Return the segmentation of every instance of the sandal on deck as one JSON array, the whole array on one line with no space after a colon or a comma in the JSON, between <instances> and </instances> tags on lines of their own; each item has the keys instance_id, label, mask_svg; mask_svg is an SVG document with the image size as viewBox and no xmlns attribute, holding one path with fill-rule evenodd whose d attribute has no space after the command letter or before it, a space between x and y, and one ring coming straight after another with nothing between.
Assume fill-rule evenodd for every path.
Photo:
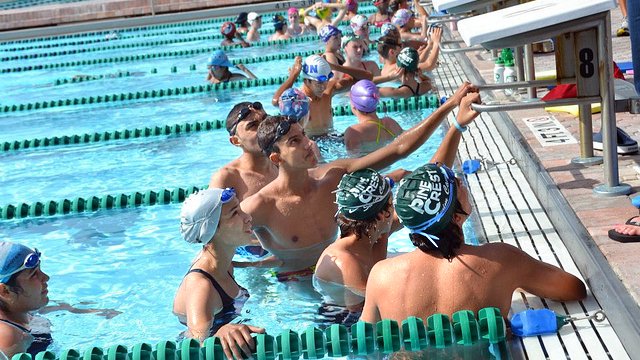
<instances>
[{"instance_id":1,"label":"sandal on deck","mask_svg":"<svg viewBox=\"0 0 640 360\"><path fill-rule=\"evenodd\" d=\"M612 229L608 231L608 236L613 240L624 243L636 242L640 242L640 235L629 235L620 233L615 230L616 229ZM625 225L628 225L640 227L640 222L636 221L632 221L639 216L634 216L626 221Z\"/></svg>"}]
</instances>

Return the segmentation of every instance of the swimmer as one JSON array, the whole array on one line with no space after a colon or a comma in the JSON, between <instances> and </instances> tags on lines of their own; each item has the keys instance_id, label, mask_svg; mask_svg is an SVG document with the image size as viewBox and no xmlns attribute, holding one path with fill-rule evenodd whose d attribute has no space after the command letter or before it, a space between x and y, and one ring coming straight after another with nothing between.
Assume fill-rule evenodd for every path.
<instances>
[{"instance_id":1,"label":"swimmer","mask_svg":"<svg viewBox=\"0 0 640 360\"><path fill-rule=\"evenodd\" d=\"M368 19L363 15L355 15L350 21L350 27L355 35L360 37L364 41L365 49L364 53L367 54L369 51L369 46L371 42L370 37L370 32L369 28L370 24Z\"/></svg>"},{"instance_id":2,"label":"swimmer","mask_svg":"<svg viewBox=\"0 0 640 360\"><path fill-rule=\"evenodd\" d=\"M302 11L302 15L306 24L313 26L319 33L321 28L326 25L330 25L337 27L346 14L347 10L344 4L338 4L317 2L310 7L306 8ZM332 19L332 11L337 9L339 11L336 17ZM310 11L314 11L317 17L309 15Z\"/></svg>"},{"instance_id":3,"label":"swimmer","mask_svg":"<svg viewBox=\"0 0 640 360\"><path fill-rule=\"evenodd\" d=\"M237 80L242 80L247 78L252 79L258 78L248 69L242 64L233 65L229 60L225 53L221 50L217 50L207 59L207 66L208 72L206 80L213 84ZM229 69L231 66L243 71L246 75L236 73L232 73Z\"/></svg>"},{"instance_id":4,"label":"swimmer","mask_svg":"<svg viewBox=\"0 0 640 360\"><path fill-rule=\"evenodd\" d=\"M291 37L296 37L301 36L310 33L310 31L304 23L303 19L300 16L298 9L294 7L290 7L287 12L288 20L288 24L287 31Z\"/></svg>"},{"instance_id":5,"label":"swimmer","mask_svg":"<svg viewBox=\"0 0 640 360\"><path fill-rule=\"evenodd\" d=\"M336 27L332 25L325 25L320 29L319 34L321 39L325 45L325 49L322 57L332 64L336 64L343 65L345 61L344 56L339 52L341 45L342 35L342 31Z\"/></svg>"},{"instance_id":6,"label":"swimmer","mask_svg":"<svg viewBox=\"0 0 640 360\"><path fill-rule=\"evenodd\" d=\"M32 249L20 244L0 240L0 358L4 355L5 359L10 359L16 354L25 352L30 354L35 358L36 354L47 349L52 342L49 321L45 318L32 314L36 312L43 314L63 310L78 314L85 313L96 313L109 319L121 313L111 309L78 309L66 303L60 303L50 306L45 306L49 303L48 290L48 282L50 278L40 267L42 254L36 249Z\"/></svg>"},{"instance_id":7,"label":"swimmer","mask_svg":"<svg viewBox=\"0 0 640 360\"><path fill-rule=\"evenodd\" d=\"M392 232L400 228L393 210L391 189L395 180L384 177L372 169L363 169L343 176L336 190L336 202L338 206L337 220L340 232L339 238L325 249L318 259L312 280L314 287L323 297L324 303L343 307L352 313L362 312L368 274L375 263L386 258L388 237Z\"/></svg>"},{"instance_id":8,"label":"swimmer","mask_svg":"<svg viewBox=\"0 0 640 360\"><path fill-rule=\"evenodd\" d=\"M250 25L249 24L247 20L247 17L248 13L246 12L241 12L235 21L236 27L236 31L241 34L246 34L249 30Z\"/></svg>"},{"instance_id":9,"label":"swimmer","mask_svg":"<svg viewBox=\"0 0 640 360\"><path fill-rule=\"evenodd\" d=\"M220 31L223 36L223 40L220 45L223 46L234 46L238 45L244 48L248 47L251 45L245 41L240 33L236 31L235 25L231 22L226 22L221 25ZM234 42L237 38L238 42Z\"/></svg>"},{"instance_id":10,"label":"swimmer","mask_svg":"<svg viewBox=\"0 0 640 360\"><path fill-rule=\"evenodd\" d=\"M393 32L388 34L384 35L377 40L377 50L382 64L381 75L386 76L391 76L403 70L397 66L397 56L403 47L398 34L398 36L394 36Z\"/></svg>"},{"instance_id":11,"label":"swimmer","mask_svg":"<svg viewBox=\"0 0 640 360\"><path fill-rule=\"evenodd\" d=\"M203 245L188 270L176 292L173 305L173 312L186 327L185 336L202 341L211 336L217 336L221 341L223 351L228 359L242 359L243 352L246 357L251 357L251 350L256 347L250 333L264 333L264 329L246 324L233 324L229 322L238 315L239 309L249 296L247 290L241 287L234 279L232 261L236 248L251 243L251 217L240 209L238 200L233 189L210 188L190 195L183 204L180 215L180 233L185 241Z\"/></svg>"},{"instance_id":12,"label":"swimmer","mask_svg":"<svg viewBox=\"0 0 640 360\"><path fill-rule=\"evenodd\" d=\"M269 41L284 40L290 39L291 37L286 29L286 22L283 16L278 14L279 15L274 15L272 21L274 25L274 33L269 39Z\"/></svg>"},{"instance_id":13,"label":"swimmer","mask_svg":"<svg viewBox=\"0 0 640 360\"><path fill-rule=\"evenodd\" d=\"M376 108L380 98L378 89L373 82L366 80L361 80L351 87L350 96L350 102L352 111L358 120L357 124L349 126L345 131L344 136L344 141L347 149L350 153L357 154L367 153L375 150L383 146L398 136L403 130L395 120L389 117L379 118L376 112Z\"/></svg>"},{"instance_id":14,"label":"swimmer","mask_svg":"<svg viewBox=\"0 0 640 360\"><path fill-rule=\"evenodd\" d=\"M343 19L344 20L350 20L354 17L357 16L358 8L358 1L356 0L344 0L344 4L346 9L346 13Z\"/></svg>"},{"instance_id":15,"label":"swimmer","mask_svg":"<svg viewBox=\"0 0 640 360\"><path fill-rule=\"evenodd\" d=\"M372 4L376 7L377 11L369 17L369 22L380 29L384 23L390 23L392 14L389 10L389 0L374 0Z\"/></svg>"},{"instance_id":16,"label":"swimmer","mask_svg":"<svg viewBox=\"0 0 640 360\"><path fill-rule=\"evenodd\" d=\"M395 80L401 76L403 70L397 68L395 72L383 77L378 66L374 61L366 61L362 60L366 46L364 40L358 36L351 33L346 33L342 39L342 47L345 54L345 61L344 66L354 68L361 68L369 72L373 75L373 82L377 84Z\"/></svg>"},{"instance_id":17,"label":"swimmer","mask_svg":"<svg viewBox=\"0 0 640 360\"><path fill-rule=\"evenodd\" d=\"M262 15L260 15L255 12L250 12L247 17L248 23L251 25L247 33L246 39L250 42L256 42L260 41L260 35L259 31L262 25Z\"/></svg>"},{"instance_id":18,"label":"swimmer","mask_svg":"<svg viewBox=\"0 0 640 360\"><path fill-rule=\"evenodd\" d=\"M255 232L263 246L284 263L278 269L282 278L299 275L309 277L320 255L336 238L338 228L334 218L337 210L333 193L344 174L367 168L381 169L410 154L422 145L436 129L449 112L458 105L460 100L469 92L478 90L466 82L442 105L431 114L408 131L404 132L388 145L361 158L346 158L319 165L311 147L311 143L300 124L281 116L267 117L258 128L258 144L271 161L278 166L278 177L252 196L245 198L241 204L243 210L252 216Z\"/></svg>"},{"instance_id":19,"label":"swimmer","mask_svg":"<svg viewBox=\"0 0 640 360\"><path fill-rule=\"evenodd\" d=\"M403 41L412 40L426 41L428 34L428 17L426 12L422 6L416 1L415 7L420 15L421 19L419 24L421 29L420 33L413 33L412 31L415 25L415 16L411 10L405 9L400 9L394 13L391 22L399 28L400 34Z\"/></svg>"},{"instance_id":20,"label":"swimmer","mask_svg":"<svg viewBox=\"0 0 640 360\"><path fill-rule=\"evenodd\" d=\"M436 89L431 80L420 72L418 68L419 60L419 55L417 51L411 48L403 48L397 56L397 66L403 70L403 73L401 79L402 84L397 88L387 87L382 87L379 89L381 97L401 98L405 98L422 95L430 91L435 91Z\"/></svg>"},{"instance_id":21,"label":"swimmer","mask_svg":"<svg viewBox=\"0 0 640 360\"><path fill-rule=\"evenodd\" d=\"M294 64L294 70L290 72L288 79L280 87L274 96L272 103L277 105L277 100L285 89L292 86L296 79L301 73L304 80L301 89L310 99L310 119L305 129L308 135L314 137L325 136L333 131L333 118L331 104L335 92L349 87L356 81L362 79L372 79L371 73L365 70L341 66L334 64L329 64L325 59L318 55L311 55L302 62L301 58L296 58ZM348 74L349 78L338 79L334 74L332 70Z\"/></svg>"},{"instance_id":22,"label":"swimmer","mask_svg":"<svg viewBox=\"0 0 640 360\"><path fill-rule=\"evenodd\" d=\"M424 165L405 177L400 184L394 199L395 210L403 225L409 229L411 241L417 249L412 252L378 262L371 271L367 284L364 309L360 320L373 323L383 319L401 321L410 316L416 316L424 319L435 313L451 314L460 310L470 310L475 313L484 307L497 307L506 319L509 313L513 292L519 288L538 296L558 301L572 301L586 298L585 284L573 275L558 268L535 259L516 247L500 242L474 246L465 244L462 226L473 209L463 179L457 179L449 168L455 157L455 150L449 154L440 155L441 146L430 164ZM479 102L478 94L470 94L462 102L456 119L457 125L448 129L449 149L457 149L461 137L452 138L449 134L465 128L478 113L470 108L470 104Z\"/></svg>"}]
</instances>

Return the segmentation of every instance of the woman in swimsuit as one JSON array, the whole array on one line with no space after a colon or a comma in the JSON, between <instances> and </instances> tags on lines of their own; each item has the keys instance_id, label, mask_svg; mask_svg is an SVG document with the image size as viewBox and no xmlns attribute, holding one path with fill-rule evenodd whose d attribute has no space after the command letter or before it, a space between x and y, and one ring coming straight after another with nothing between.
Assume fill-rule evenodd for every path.
<instances>
[{"instance_id":1,"label":"woman in swimsuit","mask_svg":"<svg viewBox=\"0 0 640 360\"><path fill-rule=\"evenodd\" d=\"M366 47L364 40L360 37L351 33L347 33L342 38L342 45L345 56L345 61L344 66L354 68L366 70L373 75L373 82L377 84L395 80L399 78L401 74L401 70L396 67L396 71L390 72L384 76L381 75L381 71L377 64L373 61L364 61L362 60ZM348 76L343 74L343 77Z\"/></svg>"},{"instance_id":2,"label":"woman in swimsuit","mask_svg":"<svg viewBox=\"0 0 640 360\"><path fill-rule=\"evenodd\" d=\"M38 352L45 351L52 342L49 321L44 317L32 315L37 310L40 314L60 310L66 310L73 313L97 313L109 319L121 313L113 310L89 309L77 309L66 303L59 303L53 306L45 306L49 303L48 290L48 284L49 276L41 270L40 265L41 253L37 250L16 243L0 241L0 359L11 359L15 354L25 352L31 354L34 358Z\"/></svg>"},{"instance_id":3,"label":"woman in swimsuit","mask_svg":"<svg viewBox=\"0 0 640 360\"><path fill-rule=\"evenodd\" d=\"M390 13L389 8L389 0L375 0L373 3L376 8L377 8L377 12L373 14L369 17L369 22L375 26L379 28L384 24L390 22L392 13Z\"/></svg>"},{"instance_id":4,"label":"woman in swimsuit","mask_svg":"<svg viewBox=\"0 0 640 360\"><path fill-rule=\"evenodd\" d=\"M203 341L208 337L214 335L220 338L225 355L230 359L234 357L239 360L243 352L249 358L254 345L250 333L263 333L264 329L248 325L227 323L237 315L236 307L248 297L247 291L238 285L233 276L232 260L237 247L252 243L251 217L241 210L233 188L222 189L213 188L196 192L184 201L180 216L180 232L187 242L204 244L179 287L174 300L173 311L180 321L188 327L184 335Z\"/></svg>"},{"instance_id":5,"label":"woman in swimsuit","mask_svg":"<svg viewBox=\"0 0 640 360\"><path fill-rule=\"evenodd\" d=\"M352 110L358 121L358 123L347 128L344 134L344 139L347 150L351 153L356 153L359 155L373 151L383 146L392 140L403 131L399 124L393 119L389 117L379 118L376 112L376 108L380 98L378 90L375 84L368 80L361 80L351 87L350 96Z\"/></svg>"},{"instance_id":6,"label":"woman in swimsuit","mask_svg":"<svg viewBox=\"0 0 640 360\"><path fill-rule=\"evenodd\" d=\"M225 53L221 50L217 50L208 58L207 66L208 71L206 79L208 82L213 84L237 80L242 80L247 78L252 79L258 78L247 68L242 64L233 65L229 60ZM236 73L232 73L229 69L231 66L243 71L247 76Z\"/></svg>"},{"instance_id":7,"label":"woman in swimsuit","mask_svg":"<svg viewBox=\"0 0 640 360\"><path fill-rule=\"evenodd\" d=\"M398 88L384 87L379 88L382 97L403 98L422 95L430 91L436 91L436 89L429 78L421 73L418 68L419 62L419 55L417 51L411 48L404 48L399 53L396 60L396 65L404 71L401 78L402 83Z\"/></svg>"},{"instance_id":8,"label":"woman in swimsuit","mask_svg":"<svg viewBox=\"0 0 640 360\"><path fill-rule=\"evenodd\" d=\"M299 13L298 9L294 7L290 7L287 12L288 16L288 20L289 26L288 24L287 31L291 37L296 37L301 36L310 33L310 29L308 29L302 20Z\"/></svg>"},{"instance_id":9,"label":"woman in swimsuit","mask_svg":"<svg viewBox=\"0 0 640 360\"><path fill-rule=\"evenodd\" d=\"M332 25L325 25L320 29L319 34L321 39L325 45L325 50L322 56L328 62L334 64L343 65L345 61L344 56L340 52L341 43L342 37L342 31L336 27Z\"/></svg>"}]
</instances>

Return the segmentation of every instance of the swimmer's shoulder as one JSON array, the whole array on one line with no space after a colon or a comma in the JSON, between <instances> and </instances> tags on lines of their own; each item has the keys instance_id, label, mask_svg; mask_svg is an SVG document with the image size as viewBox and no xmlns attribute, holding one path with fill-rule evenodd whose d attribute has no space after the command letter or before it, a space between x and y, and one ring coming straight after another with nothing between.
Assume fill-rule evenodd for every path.
<instances>
[{"instance_id":1,"label":"swimmer's shoulder","mask_svg":"<svg viewBox=\"0 0 640 360\"><path fill-rule=\"evenodd\" d=\"M235 160L225 165L212 174L209 184L209 188L218 188L233 187L237 186L237 181L241 176L241 172L237 165L236 160Z\"/></svg>"}]
</instances>

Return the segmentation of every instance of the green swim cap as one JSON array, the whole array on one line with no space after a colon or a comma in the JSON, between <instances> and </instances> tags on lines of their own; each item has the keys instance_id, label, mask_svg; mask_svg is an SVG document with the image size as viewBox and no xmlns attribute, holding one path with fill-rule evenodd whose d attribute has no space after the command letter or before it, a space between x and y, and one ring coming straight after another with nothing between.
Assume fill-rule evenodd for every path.
<instances>
[{"instance_id":1,"label":"green swim cap","mask_svg":"<svg viewBox=\"0 0 640 360\"><path fill-rule=\"evenodd\" d=\"M398 66L411 72L415 72L417 70L419 62L419 54L415 49L408 47L402 49L398 55L396 60Z\"/></svg>"},{"instance_id":2,"label":"green swim cap","mask_svg":"<svg viewBox=\"0 0 640 360\"><path fill-rule=\"evenodd\" d=\"M378 214L386 205L391 194L391 190L393 185L391 179L383 177L376 171L372 169L364 169L344 175L341 180L336 191L336 202L338 205L338 212L350 219L355 220L367 220L372 218Z\"/></svg>"},{"instance_id":3,"label":"green swim cap","mask_svg":"<svg viewBox=\"0 0 640 360\"><path fill-rule=\"evenodd\" d=\"M402 180L394 199L395 209L400 221L412 233L421 234L427 238L437 247L436 241L440 239L432 234L438 234L451 223L455 207L453 205L457 198L457 189L453 172L446 166L438 164L427 164L418 168Z\"/></svg>"}]
</instances>

